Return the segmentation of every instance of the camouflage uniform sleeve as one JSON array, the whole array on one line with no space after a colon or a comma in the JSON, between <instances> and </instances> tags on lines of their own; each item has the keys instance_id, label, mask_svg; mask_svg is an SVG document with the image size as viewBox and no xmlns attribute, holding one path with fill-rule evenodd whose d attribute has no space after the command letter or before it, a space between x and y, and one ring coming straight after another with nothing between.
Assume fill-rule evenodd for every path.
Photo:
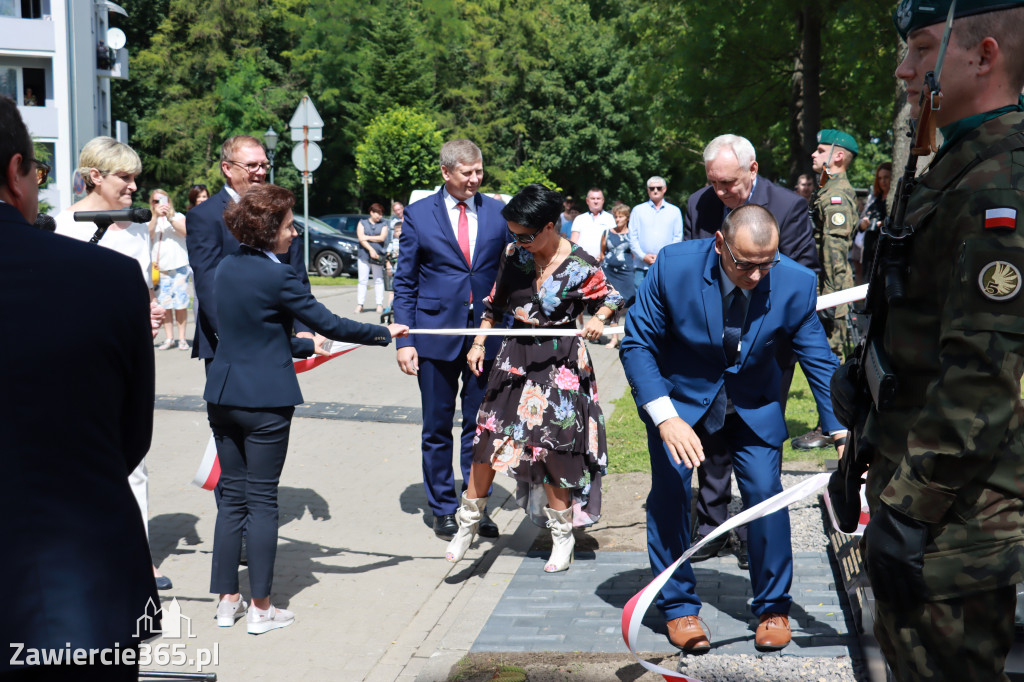
<instances>
[{"instance_id":1,"label":"camouflage uniform sleeve","mask_svg":"<svg viewBox=\"0 0 1024 682\"><path fill-rule=\"evenodd\" d=\"M838 291L853 286L852 277L848 261L851 230L856 223L854 207L847 198L838 192L832 192L821 196L819 212L822 223L822 265L823 279L822 294ZM832 203L834 197L840 199L840 203Z\"/></svg>"},{"instance_id":2,"label":"camouflage uniform sleeve","mask_svg":"<svg viewBox=\"0 0 1024 682\"><path fill-rule=\"evenodd\" d=\"M951 205L938 228L955 229L963 236L957 258L951 270L949 294L941 314L938 376L927 386L925 403L908 435L908 451L881 496L881 501L925 523L940 523L955 500L958 490L992 465L1014 433L1022 426L1020 381L1024 367L1024 296L1020 295L1024 265L1024 236L1019 229L986 229L986 215L995 210L1015 213L1015 225L1024 228L1024 202L1018 189L990 189L975 192L957 206Z\"/></svg>"}]
</instances>

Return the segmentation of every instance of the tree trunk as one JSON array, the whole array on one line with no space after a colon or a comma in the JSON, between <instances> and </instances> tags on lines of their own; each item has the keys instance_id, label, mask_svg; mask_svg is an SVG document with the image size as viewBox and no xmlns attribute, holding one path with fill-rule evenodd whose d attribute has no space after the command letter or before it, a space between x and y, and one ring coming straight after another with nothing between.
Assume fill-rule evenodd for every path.
<instances>
[{"instance_id":1,"label":"tree trunk","mask_svg":"<svg viewBox=\"0 0 1024 682\"><path fill-rule=\"evenodd\" d=\"M791 186L795 184L798 175L812 172L811 154L817 146L816 137L821 121L820 73L821 69L821 34L823 19L822 3L811 1L803 4L797 15L797 28L801 36L800 48L795 64L791 90L790 145L791 150L790 177Z\"/></svg>"}]
</instances>

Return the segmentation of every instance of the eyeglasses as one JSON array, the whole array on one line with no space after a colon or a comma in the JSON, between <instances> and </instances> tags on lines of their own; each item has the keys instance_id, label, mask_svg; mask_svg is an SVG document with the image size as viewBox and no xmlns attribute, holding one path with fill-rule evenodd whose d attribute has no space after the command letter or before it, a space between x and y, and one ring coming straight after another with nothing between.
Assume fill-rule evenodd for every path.
<instances>
[{"instance_id":1,"label":"eyeglasses","mask_svg":"<svg viewBox=\"0 0 1024 682\"><path fill-rule=\"evenodd\" d=\"M665 190L665 186L648 186L647 189L652 192L657 191L663 191Z\"/></svg>"},{"instance_id":2,"label":"eyeglasses","mask_svg":"<svg viewBox=\"0 0 1024 682\"><path fill-rule=\"evenodd\" d=\"M37 185L41 186L45 184L51 171L51 167L46 163L33 159L32 161L35 165L36 176L37 180Z\"/></svg>"},{"instance_id":3,"label":"eyeglasses","mask_svg":"<svg viewBox=\"0 0 1024 682\"><path fill-rule=\"evenodd\" d=\"M780 257L778 251L772 261L761 263L755 263L747 261L738 261L735 257L728 242L723 237L723 241L727 248L729 254L737 270L744 271L750 271L757 269L763 272L774 268L780 261Z\"/></svg>"},{"instance_id":4,"label":"eyeglasses","mask_svg":"<svg viewBox=\"0 0 1024 682\"><path fill-rule=\"evenodd\" d=\"M271 165L267 162L258 163L256 162L245 164L232 160L227 161L229 162L243 168L250 173L255 173L261 169L266 173L269 169Z\"/></svg>"},{"instance_id":5,"label":"eyeglasses","mask_svg":"<svg viewBox=\"0 0 1024 682\"><path fill-rule=\"evenodd\" d=\"M521 244L525 244L532 243L535 239L538 233L521 234L514 232L509 228L509 233L516 242Z\"/></svg>"}]
</instances>

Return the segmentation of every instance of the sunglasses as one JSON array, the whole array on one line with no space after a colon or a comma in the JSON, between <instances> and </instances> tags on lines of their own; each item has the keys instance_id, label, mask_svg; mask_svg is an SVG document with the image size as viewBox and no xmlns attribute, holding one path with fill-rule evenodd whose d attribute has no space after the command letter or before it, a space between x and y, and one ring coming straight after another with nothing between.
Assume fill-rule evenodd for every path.
<instances>
[{"instance_id":1,"label":"sunglasses","mask_svg":"<svg viewBox=\"0 0 1024 682\"><path fill-rule=\"evenodd\" d=\"M509 228L509 233L516 242L522 244L527 244L532 243L535 239L538 233L537 232L526 234L521 234L514 232Z\"/></svg>"},{"instance_id":2,"label":"sunglasses","mask_svg":"<svg viewBox=\"0 0 1024 682\"><path fill-rule=\"evenodd\" d=\"M35 165L36 176L37 180L37 185L41 186L45 184L51 171L51 167L46 163L33 159L32 161Z\"/></svg>"},{"instance_id":3,"label":"sunglasses","mask_svg":"<svg viewBox=\"0 0 1024 682\"><path fill-rule=\"evenodd\" d=\"M665 186L649 186L647 187L648 191L663 191L665 190Z\"/></svg>"}]
</instances>

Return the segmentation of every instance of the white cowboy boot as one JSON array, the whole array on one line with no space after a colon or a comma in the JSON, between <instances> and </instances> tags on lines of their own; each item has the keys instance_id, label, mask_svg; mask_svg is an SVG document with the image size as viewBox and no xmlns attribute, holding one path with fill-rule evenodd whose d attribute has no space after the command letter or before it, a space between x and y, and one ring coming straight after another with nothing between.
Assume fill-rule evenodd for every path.
<instances>
[{"instance_id":1,"label":"white cowboy boot","mask_svg":"<svg viewBox=\"0 0 1024 682\"><path fill-rule=\"evenodd\" d=\"M454 563L461 560L472 543L477 533L482 514L487 502L487 497L475 499L470 499L463 493L461 505L454 515L459 528L456 534L448 545L446 552L446 559L450 562Z\"/></svg>"},{"instance_id":2,"label":"white cowboy boot","mask_svg":"<svg viewBox=\"0 0 1024 682\"><path fill-rule=\"evenodd\" d=\"M572 524L573 512L572 507L562 511L557 511L545 506L544 513L548 517L547 526L551 529L552 541L552 551L544 571L550 573L563 571L568 569L573 559L574 547L575 542L572 530Z\"/></svg>"}]
</instances>

